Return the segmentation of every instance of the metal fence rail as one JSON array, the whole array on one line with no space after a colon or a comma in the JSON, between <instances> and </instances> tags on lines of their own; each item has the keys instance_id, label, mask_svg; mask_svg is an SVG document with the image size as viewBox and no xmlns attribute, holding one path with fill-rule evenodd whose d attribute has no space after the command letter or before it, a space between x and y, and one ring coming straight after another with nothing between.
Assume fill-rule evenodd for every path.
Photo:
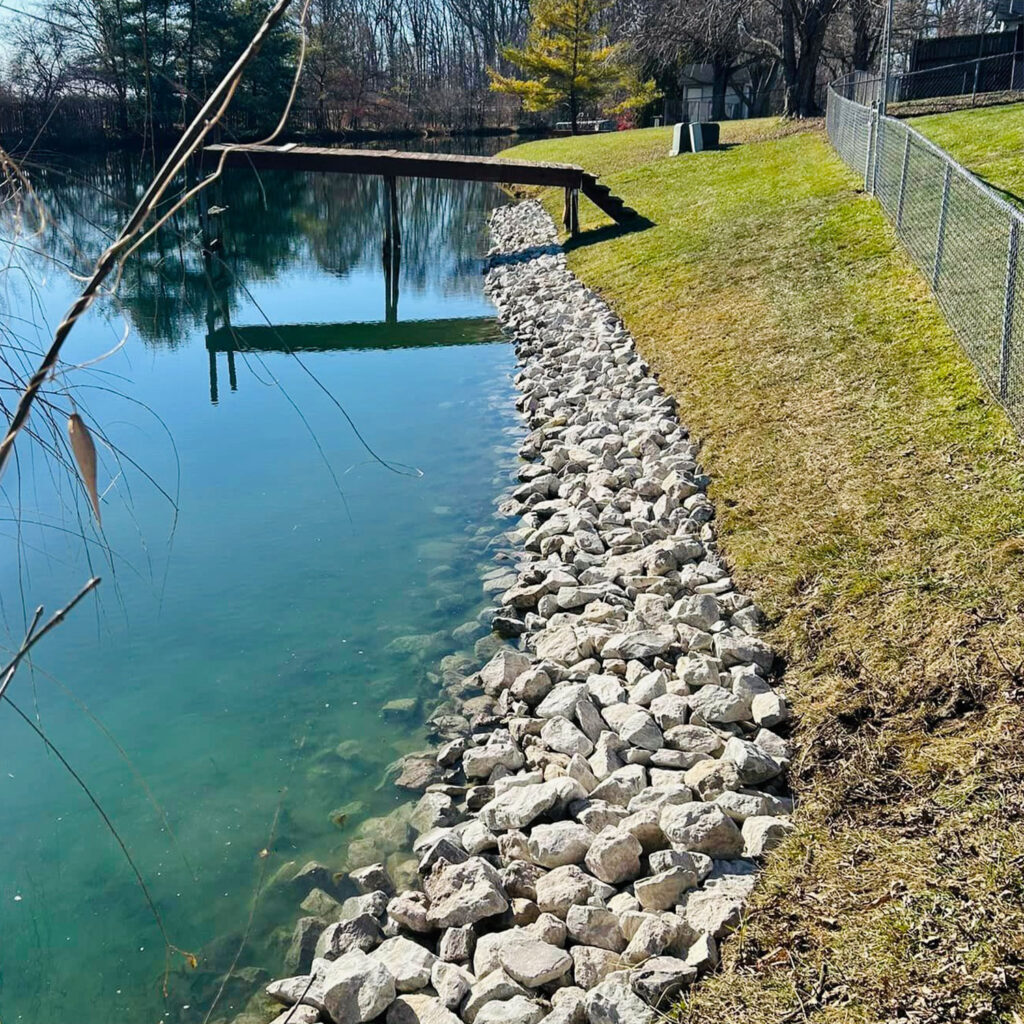
<instances>
[{"instance_id":1,"label":"metal fence rail","mask_svg":"<svg viewBox=\"0 0 1024 1024\"><path fill-rule=\"evenodd\" d=\"M826 122L829 137L842 159L864 180L865 189L875 195L910 254L926 276L949 323L989 389L1006 408L1018 429L1024 429L1024 294L1024 267L1022 261L1024 214L906 123L878 113L876 104L881 92L881 79L850 76L829 87Z\"/></svg>"}]
</instances>

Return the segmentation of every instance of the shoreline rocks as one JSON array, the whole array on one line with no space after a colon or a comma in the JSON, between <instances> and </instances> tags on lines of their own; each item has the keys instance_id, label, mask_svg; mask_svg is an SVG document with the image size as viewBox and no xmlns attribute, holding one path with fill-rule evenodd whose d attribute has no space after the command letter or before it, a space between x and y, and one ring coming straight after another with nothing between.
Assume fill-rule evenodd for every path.
<instances>
[{"instance_id":1,"label":"shoreline rocks","mask_svg":"<svg viewBox=\"0 0 1024 1024\"><path fill-rule=\"evenodd\" d=\"M266 992L284 1006L301 1006L304 1021L471 1024L641 1024L658 1020L687 987L718 964L717 942L738 925L761 859L791 831L792 802L786 789L788 707L772 673L774 654L756 634L761 612L736 588L717 550L714 515L695 446L616 315L569 272L550 219L535 202L495 210L485 288L520 358L518 405L529 431L522 444L517 486L501 501L501 514L518 517L499 569L483 581L498 603L490 625L506 642L484 645L486 665L448 684L438 751L405 763L397 783L423 795L393 820L398 831L412 830L417 884L406 871L396 888L384 864L357 865L348 880L361 894L342 903L338 918L317 934L315 916L300 919L290 961L306 971L269 985ZM326 915L336 908L321 898L308 907ZM406 705L393 701L392 716L400 719Z\"/></svg>"}]
</instances>

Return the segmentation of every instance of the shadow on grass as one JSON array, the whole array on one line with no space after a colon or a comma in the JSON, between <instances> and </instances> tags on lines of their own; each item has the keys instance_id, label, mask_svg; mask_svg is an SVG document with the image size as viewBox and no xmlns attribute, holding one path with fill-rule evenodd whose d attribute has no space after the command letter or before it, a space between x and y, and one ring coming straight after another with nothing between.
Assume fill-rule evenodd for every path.
<instances>
[{"instance_id":1,"label":"shadow on grass","mask_svg":"<svg viewBox=\"0 0 1024 1024\"><path fill-rule=\"evenodd\" d=\"M655 226L654 222L645 217L639 215L627 223L623 224L614 224L587 230L565 240L563 247L566 252L602 242L624 235L636 233L647 230Z\"/></svg>"}]
</instances>

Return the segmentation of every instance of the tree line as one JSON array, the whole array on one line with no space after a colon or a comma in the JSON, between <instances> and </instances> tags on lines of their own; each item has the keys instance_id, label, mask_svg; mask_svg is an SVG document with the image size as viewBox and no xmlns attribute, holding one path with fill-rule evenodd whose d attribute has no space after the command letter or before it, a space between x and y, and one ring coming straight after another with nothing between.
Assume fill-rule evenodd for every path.
<instances>
[{"instance_id":1,"label":"tree line","mask_svg":"<svg viewBox=\"0 0 1024 1024\"><path fill-rule=\"evenodd\" d=\"M236 95L225 126L242 137L255 137L275 123L290 91L303 29L306 35L306 62L290 128L295 132L328 136L361 131L475 130L612 112L644 121L660 111L660 98L676 99L695 64L703 68L712 85L712 117L723 118L727 91L737 92L753 112L818 115L823 84L834 75L879 65L885 0L349 0L310 0L304 27L298 24L298 8L265 48ZM8 60L0 94L0 127L6 143L50 129L55 138L76 126L95 135L158 139L183 125L247 41L269 6L269 0L46 0L11 22ZM913 37L979 30L992 23L986 0L897 0L894 39L897 53L906 52ZM566 31L580 33L576 39L558 40Z\"/></svg>"}]
</instances>

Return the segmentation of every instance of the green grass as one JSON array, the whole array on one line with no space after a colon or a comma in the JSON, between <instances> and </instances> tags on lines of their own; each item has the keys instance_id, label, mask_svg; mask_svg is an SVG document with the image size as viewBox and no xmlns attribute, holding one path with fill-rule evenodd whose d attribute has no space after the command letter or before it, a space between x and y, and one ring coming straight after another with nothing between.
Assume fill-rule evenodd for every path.
<instances>
[{"instance_id":1,"label":"green grass","mask_svg":"<svg viewBox=\"0 0 1024 1024\"><path fill-rule=\"evenodd\" d=\"M1019 197L1024 197L1024 104L1017 104L912 118L907 122L945 150L966 167L990 183Z\"/></svg>"},{"instance_id":2,"label":"green grass","mask_svg":"<svg viewBox=\"0 0 1024 1024\"><path fill-rule=\"evenodd\" d=\"M770 638L787 660L787 689L798 715L793 782L799 799L798 832L769 861L744 928L727 945L724 971L700 987L679 1013L683 1021L720 1024L777 1022L1012 1021L1024 955L1021 866L1024 855L1024 675L1024 460L1006 416L985 390L876 204L838 160L821 132L766 121L723 125L725 150L668 159L668 129L530 143L509 152L517 158L574 161L593 171L655 225L637 233L596 232L609 221L581 199L582 236L569 246L570 265L619 311L697 439L712 480L722 546L737 578L770 615ZM542 195L551 212L561 212L561 195Z\"/></svg>"}]
</instances>

